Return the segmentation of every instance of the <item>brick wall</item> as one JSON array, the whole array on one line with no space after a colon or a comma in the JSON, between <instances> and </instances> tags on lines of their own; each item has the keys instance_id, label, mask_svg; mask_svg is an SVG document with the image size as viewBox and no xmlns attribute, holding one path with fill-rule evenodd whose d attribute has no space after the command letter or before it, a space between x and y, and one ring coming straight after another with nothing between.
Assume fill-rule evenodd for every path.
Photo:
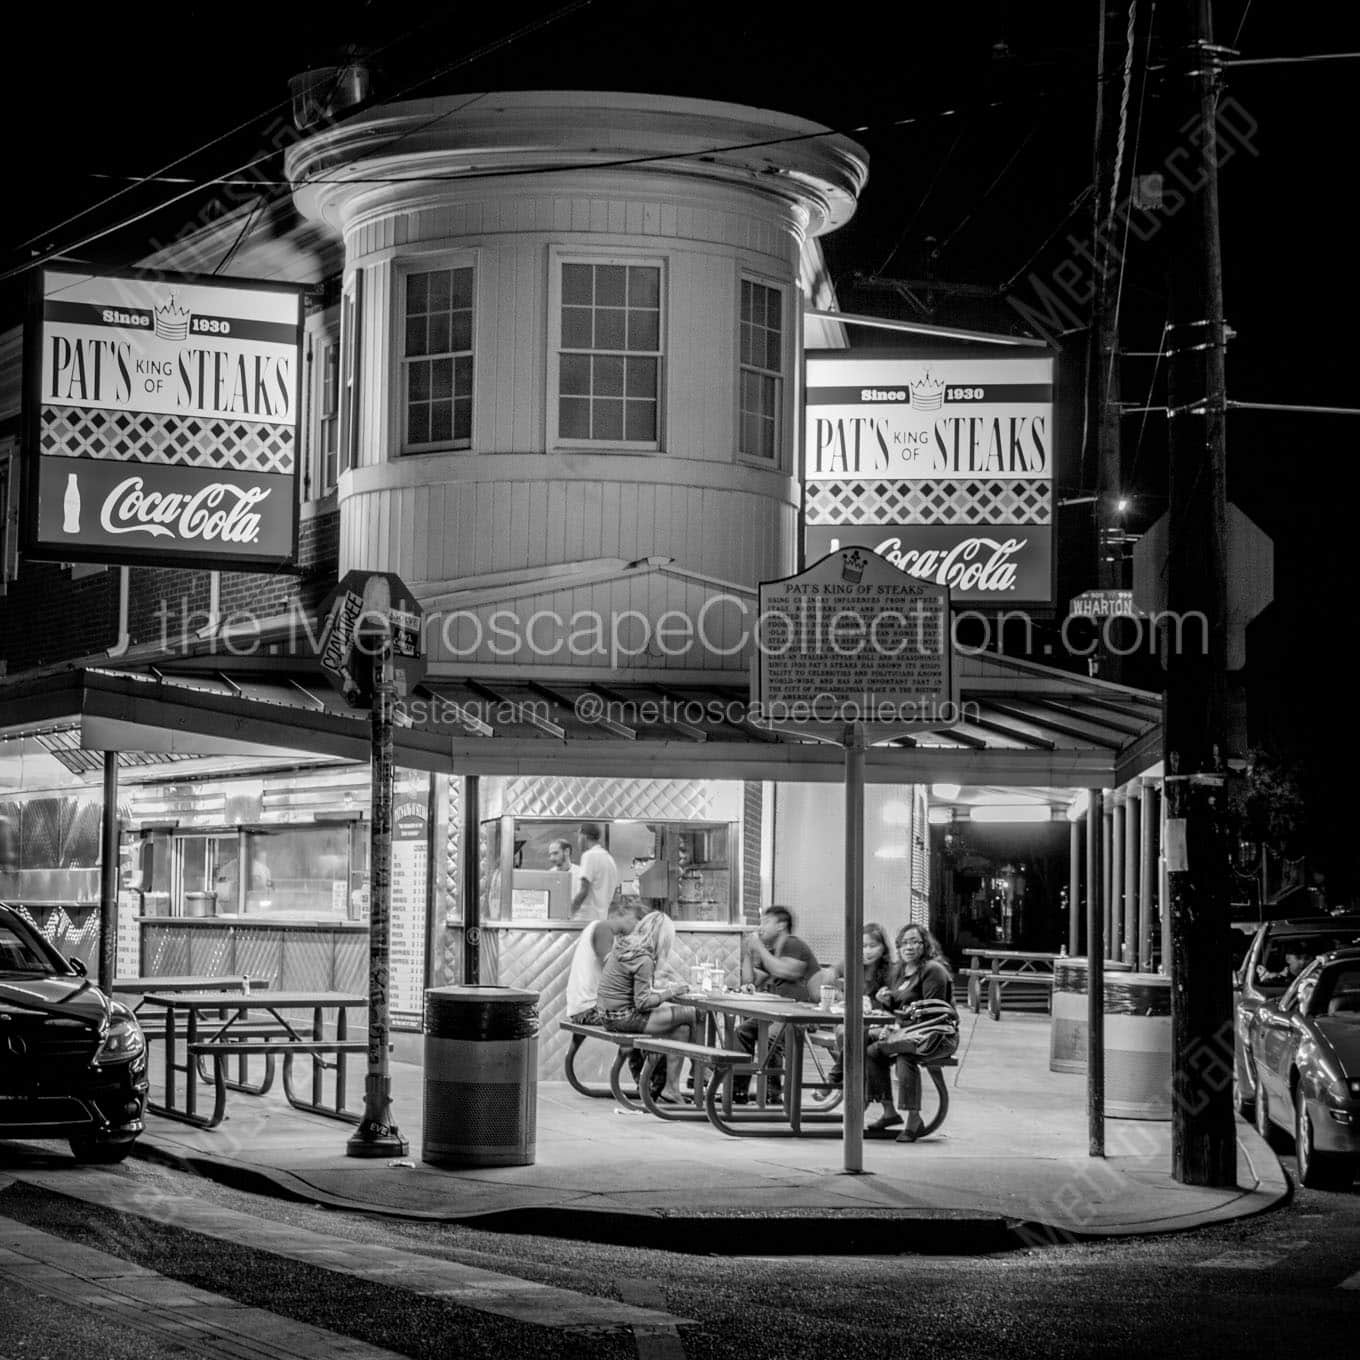
<instances>
[{"instance_id":1,"label":"brick wall","mask_svg":"<svg viewBox=\"0 0 1360 1360\"><path fill-rule=\"evenodd\" d=\"M67 568L54 564L23 562L19 577L0 600L0 659L7 663L8 674L104 651L117 641L119 571L111 569L73 581ZM240 613L262 619L286 613L292 603L313 614L334 584L338 557L338 511L302 520L299 535L299 575L223 572L220 579L219 606L223 618ZM132 568L129 575L129 646L160 645L179 651L208 620L211 575L207 570Z\"/></svg>"},{"instance_id":2,"label":"brick wall","mask_svg":"<svg viewBox=\"0 0 1360 1360\"><path fill-rule=\"evenodd\" d=\"M117 638L118 572L104 571L72 581L69 569L58 564L23 562L18 579L9 582L6 594L0 598L0 659L6 663L7 675L108 648Z\"/></svg>"}]
</instances>

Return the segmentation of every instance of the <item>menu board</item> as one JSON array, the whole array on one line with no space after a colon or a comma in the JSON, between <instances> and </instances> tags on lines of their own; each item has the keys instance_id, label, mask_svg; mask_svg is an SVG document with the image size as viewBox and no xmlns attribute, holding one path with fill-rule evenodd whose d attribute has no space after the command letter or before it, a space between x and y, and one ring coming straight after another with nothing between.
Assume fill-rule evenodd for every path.
<instances>
[{"instance_id":1,"label":"menu board","mask_svg":"<svg viewBox=\"0 0 1360 1360\"><path fill-rule=\"evenodd\" d=\"M419 1031L422 1025L426 967L426 908L428 885L428 843L430 808L430 781L428 775L414 775L401 778L396 785L393 812L390 927L389 1016L392 1029Z\"/></svg>"},{"instance_id":2,"label":"menu board","mask_svg":"<svg viewBox=\"0 0 1360 1360\"><path fill-rule=\"evenodd\" d=\"M140 907L139 894L128 891L118 893L115 962L115 978L128 978L140 976L140 926L138 915Z\"/></svg>"}]
</instances>

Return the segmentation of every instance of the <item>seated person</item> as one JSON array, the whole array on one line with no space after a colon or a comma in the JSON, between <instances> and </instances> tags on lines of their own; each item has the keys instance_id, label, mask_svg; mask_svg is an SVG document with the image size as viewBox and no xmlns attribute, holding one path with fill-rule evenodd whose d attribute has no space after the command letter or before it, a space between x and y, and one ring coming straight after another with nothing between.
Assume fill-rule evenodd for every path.
<instances>
[{"instance_id":1,"label":"seated person","mask_svg":"<svg viewBox=\"0 0 1360 1360\"><path fill-rule=\"evenodd\" d=\"M656 975L668 961L675 934L674 922L661 911L648 912L631 934L617 938L603 966L598 990L597 1007L605 1028L613 1032L662 1036L689 1043L698 1023L694 1008L671 1004L688 989L686 982L660 983ZM665 1084L658 1098L665 1103L682 1103L678 1086L681 1064L675 1063L673 1072L668 1068Z\"/></svg>"},{"instance_id":2,"label":"seated person","mask_svg":"<svg viewBox=\"0 0 1360 1360\"><path fill-rule=\"evenodd\" d=\"M893 969L891 950L883 927L874 921L864 924L862 939L861 991L866 1000L866 1009L873 1005L875 996L889 986ZM839 1087L843 1084L844 1027L839 1026L835 1031L834 1063L827 1079L832 1087ZM831 971L831 983L840 987L843 995L845 988L845 966L842 960Z\"/></svg>"},{"instance_id":3,"label":"seated person","mask_svg":"<svg viewBox=\"0 0 1360 1360\"><path fill-rule=\"evenodd\" d=\"M1292 940L1284 945L1284 964L1282 968L1277 965L1272 967L1269 963L1258 965L1256 971L1256 980L1260 983L1271 985L1288 985L1301 973L1317 952L1326 952L1316 950L1316 942L1311 943L1300 940Z\"/></svg>"},{"instance_id":4,"label":"seated person","mask_svg":"<svg viewBox=\"0 0 1360 1360\"><path fill-rule=\"evenodd\" d=\"M618 898L612 903L605 921L589 921L582 930L573 952L566 989L566 1014L571 1022L604 1027L597 1005L599 987L604 964L617 938L626 936L636 929L639 921L639 908L635 899Z\"/></svg>"},{"instance_id":5,"label":"seated person","mask_svg":"<svg viewBox=\"0 0 1360 1360\"><path fill-rule=\"evenodd\" d=\"M821 969L811 948L792 933L793 917L788 907L773 905L763 911L759 929L747 937L742 962L743 991L763 991L796 1000L810 1001L809 983ZM759 1027L756 1021L748 1020L736 1029L737 1043L749 1053L755 1052ZM738 1073L733 1077L733 1100L746 1101L750 1075ZM771 1035L770 1060L777 1064L782 1053L782 1032ZM768 1084L771 1097L777 1099L782 1087L777 1078Z\"/></svg>"},{"instance_id":6,"label":"seated person","mask_svg":"<svg viewBox=\"0 0 1360 1360\"><path fill-rule=\"evenodd\" d=\"M898 1044L891 1029L871 1029L866 1054L866 1106L877 1101L882 1105L883 1115L865 1125L866 1131L880 1132L904 1122L893 1102L892 1071L895 1060L901 1059L899 1096L907 1121L898 1141L915 1141L925 1126L920 1114L921 1082L918 1059L949 1056L957 1045L957 1018L951 1048L946 1034L930 1035L928 1045ZM952 978L937 941L924 925L912 922L900 929L896 943L900 959L890 986L875 997L879 1004L910 1021L933 1011L926 1003L946 1002L942 1010L952 1011Z\"/></svg>"}]
</instances>

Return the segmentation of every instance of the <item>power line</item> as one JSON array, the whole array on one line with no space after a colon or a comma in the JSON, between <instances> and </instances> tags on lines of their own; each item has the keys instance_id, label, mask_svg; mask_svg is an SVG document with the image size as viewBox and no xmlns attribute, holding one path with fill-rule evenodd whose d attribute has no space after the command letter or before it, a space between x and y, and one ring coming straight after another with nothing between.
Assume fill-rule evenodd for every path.
<instances>
[{"instance_id":1,"label":"power line","mask_svg":"<svg viewBox=\"0 0 1360 1360\"><path fill-rule=\"evenodd\" d=\"M1333 53L1245 59L1237 58L1228 58L1223 61L1224 66L1235 68L1275 65L1302 64L1343 60L1360 60L1360 52Z\"/></svg>"}]
</instances>

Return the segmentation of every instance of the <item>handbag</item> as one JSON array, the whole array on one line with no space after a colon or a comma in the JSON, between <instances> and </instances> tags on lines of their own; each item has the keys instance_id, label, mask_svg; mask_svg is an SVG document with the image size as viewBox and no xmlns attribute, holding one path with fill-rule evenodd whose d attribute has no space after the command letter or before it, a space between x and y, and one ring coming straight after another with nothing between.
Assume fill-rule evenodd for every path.
<instances>
[{"instance_id":1,"label":"handbag","mask_svg":"<svg viewBox=\"0 0 1360 1360\"><path fill-rule=\"evenodd\" d=\"M908 1056L923 1060L939 1060L950 1056L957 1050L959 1039L959 1020L957 1011L952 1003L937 998L913 1003L903 1014L903 1018L893 1026L877 1031L876 1043L886 1056Z\"/></svg>"}]
</instances>

